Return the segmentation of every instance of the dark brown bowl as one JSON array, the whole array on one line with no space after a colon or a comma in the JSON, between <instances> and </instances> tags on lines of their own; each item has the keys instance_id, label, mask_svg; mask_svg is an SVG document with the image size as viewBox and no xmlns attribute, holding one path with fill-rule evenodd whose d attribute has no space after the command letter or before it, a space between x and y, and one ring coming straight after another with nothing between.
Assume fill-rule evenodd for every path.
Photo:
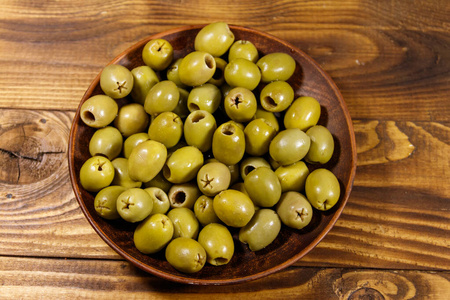
<instances>
[{"instance_id":1,"label":"dark brown bowl","mask_svg":"<svg viewBox=\"0 0 450 300\"><path fill-rule=\"evenodd\" d=\"M69 168L71 181L76 198L84 214L94 229L107 244L132 264L152 274L168 280L182 283L204 285L219 285L243 282L263 277L292 265L310 251L320 242L333 226L343 210L351 191L356 167L356 150L354 133L350 116L343 98L335 84L316 62L300 50L286 42L268 34L251 29L235 26L230 26L237 40L250 40L260 52L260 57L265 54L275 52L284 52L289 54L297 61L297 67L289 82L293 86L296 96L313 96L321 103L322 113L319 123L327 127L335 138L335 152L330 162L325 166L336 175L341 185L341 196L337 204L330 211L322 212L316 211L312 223L302 230L294 230L284 227L275 241L264 249L253 253L235 237L235 253L232 259L227 265L218 267L207 265L199 272L194 274L186 274L178 272L165 261L163 252L153 255L144 255L133 246L133 232L136 225L128 224L123 221L112 221L104 220L96 214L93 203L95 195L84 190L80 185L79 172L84 161L89 157L88 144L94 130L83 123L79 115L81 104L91 96L102 93L99 83L100 73L94 80L82 98L73 122L69 142ZM203 25L178 28L151 36L134 45L115 58L111 63L123 65L130 69L143 64L141 53L144 46L151 39L164 38L173 45L175 58L182 57L193 50L195 36Z\"/></svg>"}]
</instances>

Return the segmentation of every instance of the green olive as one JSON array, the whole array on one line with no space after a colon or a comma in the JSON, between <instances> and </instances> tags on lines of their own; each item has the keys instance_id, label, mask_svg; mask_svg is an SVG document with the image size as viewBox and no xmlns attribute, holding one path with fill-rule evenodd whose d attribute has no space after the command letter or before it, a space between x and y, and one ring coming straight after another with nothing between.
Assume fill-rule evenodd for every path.
<instances>
[{"instance_id":1,"label":"green olive","mask_svg":"<svg viewBox=\"0 0 450 300\"><path fill-rule=\"evenodd\" d=\"M151 214L151 215L156 214L164 214L168 212L170 208L170 202L168 196L165 191L160 188L156 187L149 187L144 189L150 196L153 202L153 208Z\"/></svg>"},{"instance_id":2,"label":"green olive","mask_svg":"<svg viewBox=\"0 0 450 300\"><path fill-rule=\"evenodd\" d=\"M274 172L270 168L266 167L259 167L248 173L245 178L244 183L245 188L250 198L256 206L263 207L271 207L275 205L279 200L281 196L281 185L278 178Z\"/></svg>"},{"instance_id":3,"label":"green olive","mask_svg":"<svg viewBox=\"0 0 450 300\"><path fill-rule=\"evenodd\" d=\"M110 160L116 158L121 153L123 144L123 138L119 130L112 126L109 126L96 130L90 140L89 145L89 151L92 156L98 155L102 155L106 156Z\"/></svg>"},{"instance_id":4,"label":"green olive","mask_svg":"<svg viewBox=\"0 0 450 300\"><path fill-rule=\"evenodd\" d=\"M167 194L172 186L172 183L168 181L165 178L162 171L160 171L154 178L147 182L144 182L145 189L146 188L154 187L159 188L165 192Z\"/></svg>"},{"instance_id":5,"label":"green olive","mask_svg":"<svg viewBox=\"0 0 450 300\"><path fill-rule=\"evenodd\" d=\"M238 163L243 157L245 153L245 136L243 131L240 127L235 124L231 122L227 122L222 124L218 127L214 133L212 141L212 151L215 158L221 162L227 165L233 165Z\"/></svg>"},{"instance_id":6,"label":"green olive","mask_svg":"<svg viewBox=\"0 0 450 300\"><path fill-rule=\"evenodd\" d=\"M142 58L145 64L150 67L154 70L161 71L167 68L171 63L173 59L173 48L171 44L167 40L163 39L153 39L146 43L143 49L142 54Z\"/></svg>"},{"instance_id":7,"label":"green olive","mask_svg":"<svg viewBox=\"0 0 450 300\"><path fill-rule=\"evenodd\" d=\"M231 186L230 189L236 190L241 192L247 195L248 196L249 196L245 188L244 182L237 182ZM256 210L256 207L255 208Z\"/></svg>"},{"instance_id":8,"label":"green olive","mask_svg":"<svg viewBox=\"0 0 450 300\"><path fill-rule=\"evenodd\" d=\"M261 81L266 83L279 80L283 81L287 81L293 74L295 70L296 66L296 62L289 54L276 52L267 54L259 59L256 64L260 68L261 72Z\"/></svg>"},{"instance_id":9,"label":"green olive","mask_svg":"<svg viewBox=\"0 0 450 300\"><path fill-rule=\"evenodd\" d=\"M262 157L248 157L244 159L243 159L240 164L240 175L243 181L245 179L249 173L257 168L262 167L266 167L270 169L271 167L269 163Z\"/></svg>"},{"instance_id":10,"label":"green olive","mask_svg":"<svg viewBox=\"0 0 450 300\"><path fill-rule=\"evenodd\" d=\"M259 106L258 106L257 110L254 116L254 119L262 119L266 120L267 123L273 127L276 132L280 131L279 130L279 125L277 117L275 116L273 112L267 111L263 108Z\"/></svg>"},{"instance_id":11,"label":"green olive","mask_svg":"<svg viewBox=\"0 0 450 300\"><path fill-rule=\"evenodd\" d=\"M244 130L245 138L246 143L245 150L248 154L255 156L261 156L265 154L269 151L269 146L271 141L275 136L277 132L266 119L259 118L261 119L255 119L248 123Z\"/></svg>"},{"instance_id":12,"label":"green olive","mask_svg":"<svg viewBox=\"0 0 450 300\"><path fill-rule=\"evenodd\" d=\"M180 117L176 114L172 112L163 112L154 118L150 125L148 130L148 134L150 139L162 143L166 148L170 148L176 145L180 140L182 136L183 132L183 123Z\"/></svg>"},{"instance_id":13,"label":"green olive","mask_svg":"<svg viewBox=\"0 0 450 300\"><path fill-rule=\"evenodd\" d=\"M331 209L338 201L340 196L340 185L338 180L334 174L330 171L324 168L320 168L311 172L308 176L306 180L305 185L306 196L311 205L317 209L323 211Z\"/></svg>"},{"instance_id":14,"label":"green olive","mask_svg":"<svg viewBox=\"0 0 450 300\"><path fill-rule=\"evenodd\" d=\"M87 99L82 105L80 109L80 117L85 124L91 127L96 128L101 128L106 126L113 122L117 115L118 111L118 105L115 100L108 96L104 95L96 95Z\"/></svg>"},{"instance_id":15,"label":"green olive","mask_svg":"<svg viewBox=\"0 0 450 300\"><path fill-rule=\"evenodd\" d=\"M172 111L177 107L180 97L180 93L178 88L174 82L167 80L163 80L152 87L148 93L145 102L144 107L146 112L151 115L155 116L163 112L168 112Z\"/></svg>"},{"instance_id":16,"label":"green olive","mask_svg":"<svg viewBox=\"0 0 450 300\"><path fill-rule=\"evenodd\" d=\"M153 179L162 169L166 160L167 156L167 151L166 147L162 144L158 142L151 140L146 140L137 145L131 152L128 161L128 169L129 175L132 180L143 182L147 182Z\"/></svg>"},{"instance_id":17,"label":"green olive","mask_svg":"<svg viewBox=\"0 0 450 300\"><path fill-rule=\"evenodd\" d=\"M226 53L230 47L233 43L235 38L233 33L230 29L227 23L223 22L214 22L216 23L211 23L203 27L197 34L194 41L194 46L196 51L202 51L207 52L216 57L219 57Z\"/></svg>"},{"instance_id":18,"label":"green olive","mask_svg":"<svg viewBox=\"0 0 450 300\"><path fill-rule=\"evenodd\" d=\"M97 192L106 187L110 185L114 177L114 168L110 160L103 156L92 156L84 162L80 170L80 183L84 189L90 192Z\"/></svg>"},{"instance_id":19,"label":"green olive","mask_svg":"<svg viewBox=\"0 0 450 300\"><path fill-rule=\"evenodd\" d=\"M305 131L312 126L316 125L320 117L321 113L321 107L319 103L315 98L311 97L304 96L298 98L293 101L291 105L287 110L284 117L284 124L286 128L297 128Z\"/></svg>"},{"instance_id":20,"label":"green olive","mask_svg":"<svg viewBox=\"0 0 450 300\"><path fill-rule=\"evenodd\" d=\"M153 69L148 66L139 66L131 70L133 77L134 82L132 90L130 94L133 100L137 103L144 105L146 97L149 91L154 85L160 81L158 76Z\"/></svg>"},{"instance_id":21,"label":"green olive","mask_svg":"<svg viewBox=\"0 0 450 300\"><path fill-rule=\"evenodd\" d=\"M216 70L216 63L214 57L210 54L206 52L202 51L195 51L191 52L184 57L180 63L178 71L180 81L184 84L188 86L199 86L209 81L213 76Z\"/></svg>"},{"instance_id":22,"label":"green olive","mask_svg":"<svg viewBox=\"0 0 450 300\"><path fill-rule=\"evenodd\" d=\"M130 136L126 138L123 144L123 150L122 150L124 158L129 158L130 155L132 150L140 143L149 139L148 133L144 132L140 132L142 133L137 133Z\"/></svg>"},{"instance_id":23,"label":"green olive","mask_svg":"<svg viewBox=\"0 0 450 300\"><path fill-rule=\"evenodd\" d=\"M175 83L178 87L184 88L188 87L186 85L182 83L179 77L179 66L182 60L182 58L178 58L170 65L166 72L166 75L167 79Z\"/></svg>"},{"instance_id":24,"label":"green olive","mask_svg":"<svg viewBox=\"0 0 450 300\"><path fill-rule=\"evenodd\" d=\"M143 220L151 214L153 207L153 202L149 194L142 189L138 188L130 188L123 192L118 196L116 204L118 213L125 221L133 223L139 222Z\"/></svg>"},{"instance_id":25,"label":"green olive","mask_svg":"<svg viewBox=\"0 0 450 300\"><path fill-rule=\"evenodd\" d=\"M310 148L305 158L306 161L310 163L317 163L324 164L328 162L331 158L333 154L334 150L334 140L332 135L329 130L325 127L320 125L315 125L308 129L305 133L311 138L311 143Z\"/></svg>"},{"instance_id":26,"label":"green olive","mask_svg":"<svg viewBox=\"0 0 450 300\"><path fill-rule=\"evenodd\" d=\"M183 131L185 140L188 145L197 147L200 151L205 152L209 150L212 146L212 140L214 132L217 128L216 121L213 115L207 111L201 110L196 110L189 114L186 119L184 125Z\"/></svg>"},{"instance_id":27,"label":"green olive","mask_svg":"<svg viewBox=\"0 0 450 300\"><path fill-rule=\"evenodd\" d=\"M308 201L301 193L293 191L288 191L290 192L283 193L279 202L276 207L276 211L280 218L283 224L289 227L296 229L301 229L308 225L311 221L313 214L313 210L310 203Z\"/></svg>"},{"instance_id":28,"label":"green olive","mask_svg":"<svg viewBox=\"0 0 450 300\"><path fill-rule=\"evenodd\" d=\"M254 90L258 85L260 83L261 75L260 71L255 63L243 58L236 58L228 63L225 68L224 73L225 81L232 87L242 87L246 88L250 90Z\"/></svg>"},{"instance_id":29,"label":"green olive","mask_svg":"<svg viewBox=\"0 0 450 300\"><path fill-rule=\"evenodd\" d=\"M195 87L191 90L188 96L187 102L187 106L190 112L198 110L202 110L207 111L212 114L216 111L219 106L221 102L221 97L222 97L220 89L216 85L209 83L205 83L205 84Z\"/></svg>"},{"instance_id":30,"label":"green olive","mask_svg":"<svg viewBox=\"0 0 450 300\"><path fill-rule=\"evenodd\" d=\"M239 40L235 42L234 42L232 46L230 47L228 55L228 61L231 61L237 58L242 58L246 59L255 63L258 61L259 57L258 51L256 47L252 42L245 40Z\"/></svg>"},{"instance_id":31,"label":"green olive","mask_svg":"<svg viewBox=\"0 0 450 300\"><path fill-rule=\"evenodd\" d=\"M241 192L236 190L229 189L224 191L223 191L216 195L213 200L213 207L215 212L219 219L227 225L231 227L242 227L246 225L250 220L253 216L255 211L254 205L251 199L245 194Z\"/></svg>"},{"instance_id":32,"label":"green olive","mask_svg":"<svg viewBox=\"0 0 450 300\"><path fill-rule=\"evenodd\" d=\"M254 116L256 112L257 108L257 101L255 96L251 90L241 87L236 87L229 91L227 95L224 100L224 105L225 111L228 117L233 120L237 122L247 122L251 120Z\"/></svg>"},{"instance_id":33,"label":"green olive","mask_svg":"<svg viewBox=\"0 0 450 300\"><path fill-rule=\"evenodd\" d=\"M105 67L102 71L100 77L100 86L103 92L108 96L115 99L123 98L130 94L133 88L134 80L133 76L130 70L123 66L115 64L112 64Z\"/></svg>"},{"instance_id":34,"label":"green olive","mask_svg":"<svg viewBox=\"0 0 450 300\"><path fill-rule=\"evenodd\" d=\"M124 137L128 137L133 134L142 132L146 130L150 119L143 106L143 105L136 103L131 103L125 105L120 108L117 116L114 122L114 126L121 132Z\"/></svg>"},{"instance_id":35,"label":"green olive","mask_svg":"<svg viewBox=\"0 0 450 300\"><path fill-rule=\"evenodd\" d=\"M187 101L189 96L189 92L185 89L179 87L178 89L180 94L180 96L178 104L173 111L175 113L181 118L184 119L190 114L190 112L187 106Z\"/></svg>"},{"instance_id":36,"label":"green olive","mask_svg":"<svg viewBox=\"0 0 450 300\"><path fill-rule=\"evenodd\" d=\"M129 176L128 169L128 159L122 157L118 157L113 160L112 161L113 167L114 165L115 173L114 178L111 184L114 185L122 186L126 188L138 188L142 186L142 182L132 180Z\"/></svg>"},{"instance_id":37,"label":"green olive","mask_svg":"<svg viewBox=\"0 0 450 300\"><path fill-rule=\"evenodd\" d=\"M173 238L181 237L185 237L195 239L197 239L199 231L200 226L198 221L195 216L193 211L191 209L184 207L178 207L170 210L167 215L172 222L174 226L174 231Z\"/></svg>"},{"instance_id":38,"label":"green olive","mask_svg":"<svg viewBox=\"0 0 450 300\"><path fill-rule=\"evenodd\" d=\"M172 267L173 266L176 270L185 273L194 273L200 271L204 266L206 262L206 252L204 248L197 241L193 239L182 237L174 239L166 246L165 255L166 259Z\"/></svg>"},{"instance_id":39,"label":"green olive","mask_svg":"<svg viewBox=\"0 0 450 300\"><path fill-rule=\"evenodd\" d=\"M139 251L145 254L152 254L160 251L164 249L172 239L174 231L174 227L170 219L166 215L158 213L151 215L141 222L136 228L133 236L134 244Z\"/></svg>"},{"instance_id":40,"label":"green olive","mask_svg":"<svg viewBox=\"0 0 450 300\"><path fill-rule=\"evenodd\" d=\"M219 223L220 221L215 212L213 206L213 198L209 197L205 195L201 195L196 201L193 208L195 216L201 225L204 226L211 223Z\"/></svg>"},{"instance_id":41,"label":"green olive","mask_svg":"<svg viewBox=\"0 0 450 300\"><path fill-rule=\"evenodd\" d=\"M116 186L112 185L104 188L99 191L95 197L94 202L94 206L96 213L100 216L105 219L112 220L121 218L117 211L116 202L117 198L122 192L126 190L126 188L122 186Z\"/></svg>"},{"instance_id":42,"label":"green olive","mask_svg":"<svg viewBox=\"0 0 450 300\"><path fill-rule=\"evenodd\" d=\"M309 170L304 161L299 161L292 164L285 166L280 166L276 168L275 172L281 184L282 192L293 191L303 191L305 186L306 179L309 174Z\"/></svg>"},{"instance_id":43,"label":"green olive","mask_svg":"<svg viewBox=\"0 0 450 300\"><path fill-rule=\"evenodd\" d=\"M214 196L220 192L227 189L229 187L231 180L231 176L229 168L225 164L218 162L212 162L203 165L200 169L197 174L197 184L200 190L204 195L209 196Z\"/></svg>"},{"instance_id":44,"label":"green olive","mask_svg":"<svg viewBox=\"0 0 450 300\"><path fill-rule=\"evenodd\" d=\"M262 90L260 94L260 98L261 106L266 110L272 112L281 112L285 110L290 106L294 99L294 93L293 89L290 84L284 81L275 81L266 85Z\"/></svg>"},{"instance_id":45,"label":"green olive","mask_svg":"<svg viewBox=\"0 0 450 300\"><path fill-rule=\"evenodd\" d=\"M184 183L192 180L196 178L198 170L202 167L204 161L202 152L197 148L193 146L186 146L176 150L176 151L168 158L163 170L163 174L167 180L173 183Z\"/></svg>"},{"instance_id":46,"label":"green olive","mask_svg":"<svg viewBox=\"0 0 450 300\"><path fill-rule=\"evenodd\" d=\"M170 189L168 193L169 202L172 208L178 208L182 207L192 209L196 201L201 195L201 193L196 183L192 182L180 184L174 184Z\"/></svg>"},{"instance_id":47,"label":"green olive","mask_svg":"<svg viewBox=\"0 0 450 300\"><path fill-rule=\"evenodd\" d=\"M264 208L256 211L254 216L248 224L240 229L239 234L239 240L244 243L248 244L250 250L254 251L258 251L266 247L274 241L278 235L281 229L281 222L279 217L276 212L270 209Z\"/></svg>"},{"instance_id":48,"label":"green olive","mask_svg":"<svg viewBox=\"0 0 450 300\"><path fill-rule=\"evenodd\" d=\"M279 132L273 139L270 144L269 149L270 156L281 165L288 165L296 162L304 158L309 150L310 146L310 138L304 132L297 128L291 128Z\"/></svg>"},{"instance_id":49,"label":"green olive","mask_svg":"<svg viewBox=\"0 0 450 300\"><path fill-rule=\"evenodd\" d=\"M230 232L227 227L221 224L214 223L210 223L203 228L200 232L198 237L198 241L202 246L205 250L207 254L207 262L212 265L217 266L224 265L228 263L233 256L234 252L234 243L233 238Z\"/></svg>"},{"instance_id":50,"label":"green olive","mask_svg":"<svg viewBox=\"0 0 450 300\"><path fill-rule=\"evenodd\" d=\"M227 61L219 57L214 57L214 58L216 65L216 69L212 77L208 82L209 83L213 84L220 88L224 83L225 82L224 73L225 68L227 64Z\"/></svg>"}]
</instances>

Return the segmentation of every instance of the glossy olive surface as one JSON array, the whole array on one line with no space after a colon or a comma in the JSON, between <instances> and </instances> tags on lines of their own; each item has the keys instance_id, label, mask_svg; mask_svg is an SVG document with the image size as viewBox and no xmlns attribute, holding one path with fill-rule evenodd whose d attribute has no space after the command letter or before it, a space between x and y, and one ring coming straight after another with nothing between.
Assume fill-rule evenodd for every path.
<instances>
[{"instance_id":1,"label":"glossy olive surface","mask_svg":"<svg viewBox=\"0 0 450 300\"><path fill-rule=\"evenodd\" d=\"M166 245L172 240L174 231L174 227L172 222L169 217L163 214L157 213L149 216L138 225L135 230L133 238L134 244L139 251L145 254L151 254L163 250Z\"/></svg>"},{"instance_id":2,"label":"glossy olive surface","mask_svg":"<svg viewBox=\"0 0 450 300\"><path fill-rule=\"evenodd\" d=\"M165 146L161 143L151 140L147 140L142 142L133 148L128 159L128 172L131 179L136 181L147 182L153 179L162 169L166 160L167 156L167 150Z\"/></svg>"},{"instance_id":3,"label":"glossy olive surface","mask_svg":"<svg viewBox=\"0 0 450 300\"><path fill-rule=\"evenodd\" d=\"M279 202L276 207L276 211L282 222L284 224L289 227L297 229L301 229L307 226L311 221L314 213L311 205L307 199L304 195L298 192L292 191L288 191L290 192L283 193Z\"/></svg>"},{"instance_id":4,"label":"glossy olive surface","mask_svg":"<svg viewBox=\"0 0 450 300\"><path fill-rule=\"evenodd\" d=\"M320 168L311 172L308 176L305 183L305 189L307 198L313 207L319 210L325 211L330 209L336 204L340 197L340 185L338 180L334 174L327 169Z\"/></svg>"},{"instance_id":5,"label":"glossy olive surface","mask_svg":"<svg viewBox=\"0 0 450 300\"><path fill-rule=\"evenodd\" d=\"M144 105L146 96L151 88L160 81L158 76L155 71L148 66L144 65L143 66L139 66L132 69L131 72L133 76L134 81L132 90L130 94L133 100L137 103Z\"/></svg>"},{"instance_id":6,"label":"glossy olive surface","mask_svg":"<svg viewBox=\"0 0 450 300\"><path fill-rule=\"evenodd\" d=\"M114 168L110 160L103 156L92 156L83 163L79 172L79 177L81 186L86 190L92 192L97 192L106 187L109 186L114 178Z\"/></svg>"},{"instance_id":7,"label":"glossy olive surface","mask_svg":"<svg viewBox=\"0 0 450 300\"><path fill-rule=\"evenodd\" d=\"M279 217L276 212L271 209L264 208L257 210L249 223L245 226L240 229L239 234L239 240L244 243L247 244L252 251L258 251L266 247L275 240L279 233L281 229L281 222Z\"/></svg>"},{"instance_id":8,"label":"glossy olive surface","mask_svg":"<svg viewBox=\"0 0 450 300\"><path fill-rule=\"evenodd\" d=\"M253 216L254 212L254 207L253 203L249 197L245 194L239 191L235 190L228 189L228 190L223 191L214 197L213 202L214 211L221 221L222 221L227 225L233 227L243 227L250 221Z\"/></svg>"},{"instance_id":9,"label":"glossy olive surface","mask_svg":"<svg viewBox=\"0 0 450 300\"><path fill-rule=\"evenodd\" d=\"M118 99L123 98L130 94L133 88L134 80L133 76L130 70L125 67L121 65L115 64L111 64L102 69L100 80L100 84L101 88L106 95L114 99Z\"/></svg>"},{"instance_id":10,"label":"glossy olive surface","mask_svg":"<svg viewBox=\"0 0 450 300\"><path fill-rule=\"evenodd\" d=\"M94 200L94 206L97 213L103 218L110 220L119 219L120 216L117 210L116 202L119 195L127 189L123 186L111 185L104 188L97 193Z\"/></svg>"},{"instance_id":11,"label":"glossy olive surface","mask_svg":"<svg viewBox=\"0 0 450 300\"><path fill-rule=\"evenodd\" d=\"M163 257L141 254L131 242L133 231L125 230L98 216L92 204L94 195L83 189L79 183L79 173L81 166L89 157L85 147L94 131L81 121L79 108L75 115L69 141L69 167L71 180L76 198L84 214L101 238L128 261L145 271L168 280L197 285L219 285L243 282L263 277L285 268L299 260L321 240L337 220L344 207L351 189L356 165L356 157L355 144L351 120L344 101L335 85L327 74L310 58L294 46L270 35L251 29L235 26L230 26L237 39L248 40L255 44L261 55L280 51L291 54L298 66L289 81L297 95L308 95L319 99L327 126L332 132L339 144L341 151L336 152L329 163L342 185L341 197L333 209L320 216L313 230L302 233L282 229L278 238L256 256L248 250L241 247L237 248L231 261L220 268L206 264L201 272L186 274L174 269ZM138 43L112 61L114 63L123 64L129 69L142 65L141 52L146 42L152 39L161 37L170 41L174 48L175 58L181 58L193 50L193 42L196 34L202 25L183 27L149 37ZM102 93L97 77L82 98L80 106L90 97Z\"/></svg>"},{"instance_id":12,"label":"glossy olive surface","mask_svg":"<svg viewBox=\"0 0 450 300\"><path fill-rule=\"evenodd\" d=\"M166 69L171 63L173 59L173 48L171 44L167 40L163 39L153 39L146 43L142 51L142 58L145 64L150 67L154 70L158 70L158 71Z\"/></svg>"},{"instance_id":13,"label":"glossy olive surface","mask_svg":"<svg viewBox=\"0 0 450 300\"><path fill-rule=\"evenodd\" d=\"M80 117L83 122L87 125L94 128L101 128L106 126L113 122L117 115L118 111L118 105L114 99L108 96L104 95L95 95L86 100L80 107Z\"/></svg>"},{"instance_id":14,"label":"glossy olive surface","mask_svg":"<svg viewBox=\"0 0 450 300\"><path fill-rule=\"evenodd\" d=\"M295 128L291 128L279 132L272 140L269 146L269 152L271 157L277 162L281 165L288 165L294 163L303 159L309 150L310 146L310 138L304 132L299 129Z\"/></svg>"},{"instance_id":15,"label":"glossy olive surface","mask_svg":"<svg viewBox=\"0 0 450 300\"><path fill-rule=\"evenodd\" d=\"M215 131L213 135L212 144L212 151L215 158L221 162L227 165L232 165L236 164L241 160L245 153L245 136L243 130L239 126L231 122L227 122L220 125Z\"/></svg>"},{"instance_id":16,"label":"glossy olive surface","mask_svg":"<svg viewBox=\"0 0 450 300\"><path fill-rule=\"evenodd\" d=\"M216 22L207 25L202 28L198 33L195 38L194 44L195 50L207 52L216 57L219 57L226 53L235 40L235 37L233 33L230 29L227 23L223 22Z\"/></svg>"},{"instance_id":17,"label":"glossy olive surface","mask_svg":"<svg viewBox=\"0 0 450 300\"><path fill-rule=\"evenodd\" d=\"M170 242L166 248L165 252L165 256L170 265L179 271L185 273L192 273L199 272L204 266L206 262L206 252L204 248L196 240L189 238L183 237L179 237L174 239Z\"/></svg>"},{"instance_id":18,"label":"glossy olive surface","mask_svg":"<svg viewBox=\"0 0 450 300\"><path fill-rule=\"evenodd\" d=\"M99 155L105 156L110 160L114 159L121 153L123 144L123 136L117 128L111 126L107 126L96 131L89 142L89 151L92 156Z\"/></svg>"},{"instance_id":19,"label":"glossy olive surface","mask_svg":"<svg viewBox=\"0 0 450 300\"><path fill-rule=\"evenodd\" d=\"M279 200L281 196L281 185L277 176L270 168L266 167L259 167L248 173L244 180L245 189L253 202L256 206L265 207L271 207L275 205Z\"/></svg>"},{"instance_id":20,"label":"glossy olive surface","mask_svg":"<svg viewBox=\"0 0 450 300\"><path fill-rule=\"evenodd\" d=\"M212 223L205 226L200 232L198 238L198 242L202 245L205 250L207 254L207 262L212 265L217 266L223 265L228 263L231 259L234 253L234 243L233 238L230 232L227 227L221 224Z\"/></svg>"},{"instance_id":21,"label":"glossy olive surface","mask_svg":"<svg viewBox=\"0 0 450 300\"><path fill-rule=\"evenodd\" d=\"M136 103L132 103L124 105L120 108L117 116L114 121L114 125L121 133L124 137L128 137L133 134L142 132L146 130L148 126L150 119L143 106L143 105Z\"/></svg>"}]
</instances>

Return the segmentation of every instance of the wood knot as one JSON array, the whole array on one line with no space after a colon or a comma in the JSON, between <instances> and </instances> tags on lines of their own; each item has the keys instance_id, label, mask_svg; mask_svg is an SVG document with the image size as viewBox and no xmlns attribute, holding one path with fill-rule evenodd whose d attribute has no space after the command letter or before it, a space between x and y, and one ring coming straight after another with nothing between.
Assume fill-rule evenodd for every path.
<instances>
[{"instance_id":1,"label":"wood knot","mask_svg":"<svg viewBox=\"0 0 450 300\"><path fill-rule=\"evenodd\" d=\"M384 300L385 298L380 292L372 288L363 287L352 292L348 298L348 300Z\"/></svg>"}]
</instances>

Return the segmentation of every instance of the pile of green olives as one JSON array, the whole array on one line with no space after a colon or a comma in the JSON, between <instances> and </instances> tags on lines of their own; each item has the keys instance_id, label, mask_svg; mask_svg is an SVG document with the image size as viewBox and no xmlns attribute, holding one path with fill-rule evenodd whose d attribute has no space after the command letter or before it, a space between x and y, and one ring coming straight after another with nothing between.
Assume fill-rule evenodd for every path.
<instances>
[{"instance_id":1,"label":"pile of green olives","mask_svg":"<svg viewBox=\"0 0 450 300\"><path fill-rule=\"evenodd\" d=\"M108 220L122 219L135 225L134 244L139 251L149 255L163 251L168 262L178 271L188 273L199 272L206 263L216 266L227 264L233 257L236 242L246 243L251 251L258 251L270 245L277 237L283 226L300 230L310 224L313 214L331 209L340 198L340 186L336 176L322 165L330 161L334 151L334 137L327 128L318 124L321 112L320 102L311 96L298 96L288 82L296 68L296 61L287 53L271 53L261 56L252 41L237 40L227 24L223 22L216 22L201 28L195 39L194 51L181 58L175 58L173 48L169 41L162 39L150 40L142 50L143 65L130 70L120 65L107 65L101 73L100 86L104 93L87 99L80 108L80 117L85 124L96 129L89 143L90 158L82 165L79 176L82 187L95 195L94 206L97 214ZM117 99L127 99L127 104L119 106Z\"/></svg>"}]
</instances>

